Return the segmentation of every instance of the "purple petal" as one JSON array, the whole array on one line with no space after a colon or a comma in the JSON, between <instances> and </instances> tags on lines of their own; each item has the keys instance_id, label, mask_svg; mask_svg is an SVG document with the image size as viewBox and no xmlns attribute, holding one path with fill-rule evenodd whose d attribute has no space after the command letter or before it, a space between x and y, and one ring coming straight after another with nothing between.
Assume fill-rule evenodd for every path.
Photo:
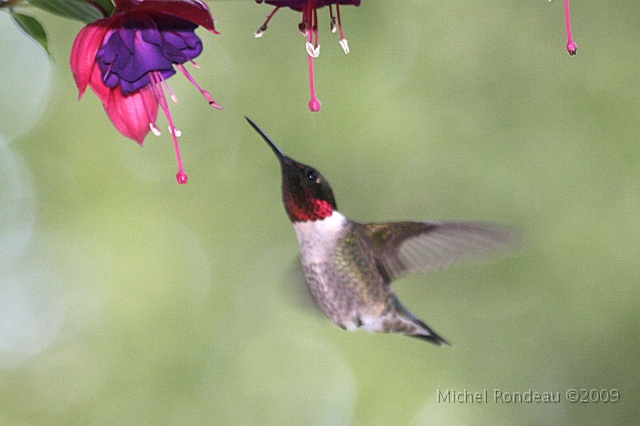
<instances>
[{"instance_id":1,"label":"purple petal","mask_svg":"<svg viewBox=\"0 0 640 426\"><path fill-rule=\"evenodd\" d=\"M155 25L152 27L144 28L140 30L140 34L143 40L148 43L157 45L159 46L162 42L162 36L160 31Z\"/></svg>"},{"instance_id":2,"label":"purple petal","mask_svg":"<svg viewBox=\"0 0 640 426\"><path fill-rule=\"evenodd\" d=\"M123 27L125 28L121 28L117 31L123 48L127 49L132 55L135 51L135 31L131 28Z\"/></svg>"},{"instance_id":3,"label":"purple petal","mask_svg":"<svg viewBox=\"0 0 640 426\"><path fill-rule=\"evenodd\" d=\"M198 56L202 51L202 42L194 32L197 25L183 19L165 15L151 16L138 15L129 19L116 31L110 34L106 42L99 49L96 59L102 73L104 84L110 88L114 88L119 85L125 95L140 89L150 84L149 73L153 71L160 71L165 78L171 77L175 72L172 65L186 62Z\"/></svg>"},{"instance_id":4,"label":"purple petal","mask_svg":"<svg viewBox=\"0 0 640 426\"><path fill-rule=\"evenodd\" d=\"M109 73L105 79L103 76L103 81L105 85L111 88L115 88L119 83L120 82L120 78L116 75L112 73Z\"/></svg>"},{"instance_id":5,"label":"purple petal","mask_svg":"<svg viewBox=\"0 0 640 426\"><path fill-rule=\"evenodd\" d=\"M202 41L192 32L174 32L166 31L162 33L165 42L162 46L165 55L175 63L184 63L200 55L203 49Z\"/></svg>"}]
</instances>

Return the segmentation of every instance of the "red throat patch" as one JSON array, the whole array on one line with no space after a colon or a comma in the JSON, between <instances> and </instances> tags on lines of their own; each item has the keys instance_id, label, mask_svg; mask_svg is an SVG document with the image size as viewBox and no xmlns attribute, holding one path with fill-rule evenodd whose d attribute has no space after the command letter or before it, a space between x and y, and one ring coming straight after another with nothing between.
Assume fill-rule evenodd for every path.
<instances>
[{"instance_id":1,"label":"red throat patch","mask_svg":"<svg viewBox=\"0 0 640 426\"><path fill-rule=\"evenodd\" d=\"M315 199L316 200L311 200L303 206L296 204L294 200L290 199L287 203L287 212L291 221L294 222L303 222L319 220L331 216L333 212L333 207L328 201Z\"/></svg>"}]
</instances>

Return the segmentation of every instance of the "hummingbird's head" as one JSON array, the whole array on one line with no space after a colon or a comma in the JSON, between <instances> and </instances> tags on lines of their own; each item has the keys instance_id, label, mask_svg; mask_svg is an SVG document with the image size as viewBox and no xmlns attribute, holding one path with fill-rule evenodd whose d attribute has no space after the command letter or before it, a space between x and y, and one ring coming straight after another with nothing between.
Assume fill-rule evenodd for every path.
<instances>
[{"instance_id":1,"label":"hummingbird's head","mask_svg":"<svg viewBox=\"0 0 640 426\"><path fill-rule=\"evenodd\" d=\"M285 155L275 143L250 119L245 117L249 123L262 137L271 148L280 162L282 173L282 183L283 199L288 216L292 222L302 222L319 220L331 216L333 211L337 208L331 187L319 171L312 167L295 161Z\"/></svg>"}]
</instances>

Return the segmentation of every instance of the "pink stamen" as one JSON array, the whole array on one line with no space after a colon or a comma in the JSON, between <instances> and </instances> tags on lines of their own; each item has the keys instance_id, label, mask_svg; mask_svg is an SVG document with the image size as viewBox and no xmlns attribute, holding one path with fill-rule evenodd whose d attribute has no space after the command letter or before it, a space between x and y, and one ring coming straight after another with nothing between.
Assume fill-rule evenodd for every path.
<instances>
[{"instance_id":1,"label":"pink stamen","mask_svg":"<svg viewBox=\"0 0 640 426\"><path fill-rule=\"evenodd\" d=\"M333 13L333 5L330 4L329 6L330 18L330 29L332 33L335 33L337 28L337 22L336 18Z\"/></svg>"},{"instance_id":2,"label":"pink stamen","mask_svg":"<svg viewBox=\"0 0 640 426\"><path fill-rule=\"evenodd\" d=\"M155 121L155 116L151 114L151 111L145 97L141 96L142 103L149 121L149 125L150 129L155 136L160 136L161 134L160 130L157 127ZM153 83L150 86L153 93L157 99L157 93L154 89ZM140 145L142 146L143 144L141 141Z\"/></svg>"},{"instance_id":3,"label":"pink stamen","mask_svg":"<svg viewBox=\"0 0 640 426\"><path fill-rule=\"evenodd\" d=\"M184 67L182 64L176 64L176 66L185 76L202 94L211 106L217 109L223 109L219 104L217 104L209 92L205 90L201 87Z\"/></svg>"},{"instance_id":4,"label":"pink stamen","mask_svg":"<svg viewBox=\"0 0 640 426\"><path fill-rule=\"evenodd\" d=\"M149 125L149 127L152 132L155 136L159 136L161 135L161 131L159 130L155 124L150 122Z\"/></svg>"},{"instance_id":5,"label":"pink stamen","mask_svg":"<svg viewBox=\"0 0 640 426\"><path fill-rule=\"evenodd\" d=\"M303 19L303 22L299 23L298 28L299 32L305 37L307 36L307 26Z\"/></svg>"},{"instance_id":6,"label":"pink stamen","mask_svg":"<svg viewBox=\"0 0 640 426\"><path fill-rule=\"evenodd\" d=\"M307 27L307 45L311 44L313 40L313 35L315 32L316 38L316 49L318 40L317 33L317 25L314 29L314 16L316 18L315 23L317 23L317 15L314 2L312 1L303 8L303 17ZM321 107L321 103L316 96L314 71L313 62L313 56L308 55L309 74L310 82L310 94L311 98L308 104L309 108L312 112L318 112Z\"/></svg>"},{"instance_id":7,"label":"pink stamen","mask_svg":"<svg viewBox=\"0 0 640 426\"><path fill-rule=\"evenodd\" d=\"M261 27L254 33L254 37L258 38L263 36L263 34L267 29L268 24L277 11L282 7L280 6L276 6L274 10L270 13Z\"/></svg>"},{"instance_id":8,"label":"pink stamen","mask_svg":"<svg viewBox=\"0 0 640 426\"><path fill-rule=\"evenodd\" d=\"M313 12L313 16L312 27L315 39L315 47L318 48L319 46L319 36L318 25L317 10L314 5Z\"/></svg>"},{"instance_id":9,"label":"pink stamen","mask_svg":"<svg viewBox=\"0 0 640 426\"><path fill-rule=\"evenodd\" d=\"M163 81L162 75L157 71L153 71L149 73L152 82L152 86L157 97L159 104L168 120L170 132L171 132L179 170L176 177L179 184L187 184L188 177L184 170L178 140L177 131L175 126L167 103L162 85Z\"/></svg>"},{"instance_id":10,"label":"pink stamen","mask_svg":"<svg viewBox=\"0 0 640 426\"><path fill-rule=\"evenodd\" d=\"M310 82L310 86L311 98L309 102L309 109L313 112L318 112L321 108L321 102L317 99L314 81L313 56L308 56L309 66Z\"/></svg>"},{"instance_id":11,"label":"pink stamen","mask_svg":"<svg viewBox=\"0 0 640 426\"><path fill-rule=\"evenodd\" d=\"M166 89L170 96L170 98L174 104L178 104L178 99L171 89L166 80L163 79L162 82L164 84L165 88Z\"/></svg>"},{"instance_id":12,"label":"pink stamen","mask_svg":"<svg viewBox=\"0 0 640 426\"><path fill-rule=\"evenodd\" d=\"M336 7L338 23L338 27L340 35L340 39L343 40L344 38L343 27L342 29L340 10L339 3L336 3Z\"/></svg>"},{"instance_id":13,"label":"pink stamen","mask_svg":"<svg viewBox=\"0 0 640 426\"><path fill-rule=\"evenodd\" d=\"M570 55L575 55L577 51L577 45L574 41L572 37L570 17L570 11L569 0L565 0L565 16L567 35L568 41L566 47L567 50Z\"/></svg>"},{"instance_id":14,"label":"pink stamen","mask_svg":"<svg viewBox=\"0 0 640 426\"><path fill-rule=\"evenodd\" d=\"M350 50L349 49L348 42L344 36L343 29L341 22L339 3L336 3L336 7L338 20L338 26L340 35L340 39L339 43L343 49L346 55L347 54L348 54Z\"/></svg>"},{"instance_id":15,"label":"pink stamen","mask_svg":"<svg viewBox=\"0 0 640 426\"><path fill-rule=\"evenodd\" d=\"M114 63L110 64L108 68L104 74L102 78L102 81L105 82L109 76L111 72L112 66L113 68L113 64Z\"/></svg>"}]
</instances>

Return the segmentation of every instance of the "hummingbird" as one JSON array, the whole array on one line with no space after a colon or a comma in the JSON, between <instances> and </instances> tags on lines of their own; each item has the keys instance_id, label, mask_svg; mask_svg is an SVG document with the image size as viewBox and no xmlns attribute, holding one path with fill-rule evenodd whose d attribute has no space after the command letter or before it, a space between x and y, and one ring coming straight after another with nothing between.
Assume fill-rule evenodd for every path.
<instances>
[{"instance_id":1,"label":"hummingbird","mask_svg":"<svg viewBox=\"0 0 640 426\"><path fill-rule=\"evenodd\" d=\"M419 319L400 303L391 285L392 281L404 275L436 269L467 257L476 257L507 248L514 237L510 230L493 224L468 222L421 222L405 221L381 223L359 223L346 217L338 211L332 189L323 175L315 168L296 161L287 156L256 123L245 117L270 147L280 162L282 175L282 195L285 209L297 236L305 278L314 300L326 316L334 323L345 330L363 329L371 332L398 333L422 339L439 346L450 343Z\"/></svg>"}]
</instances>

